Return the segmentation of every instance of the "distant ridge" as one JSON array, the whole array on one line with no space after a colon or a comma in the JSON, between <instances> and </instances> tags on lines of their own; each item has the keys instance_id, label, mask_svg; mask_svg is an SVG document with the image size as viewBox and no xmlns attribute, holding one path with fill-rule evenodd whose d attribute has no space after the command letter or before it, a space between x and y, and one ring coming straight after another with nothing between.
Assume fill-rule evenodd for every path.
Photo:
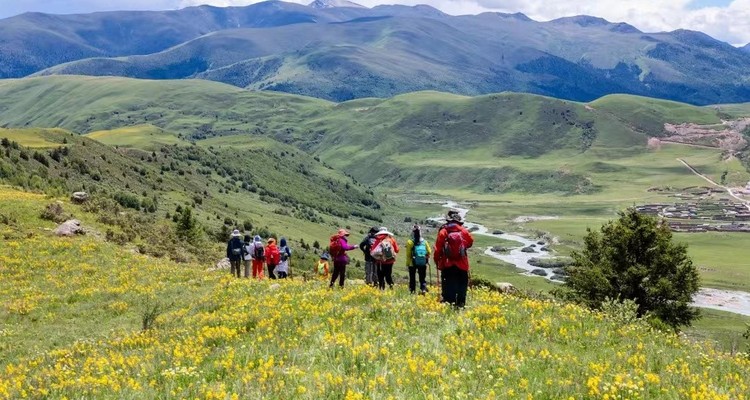
<instances>
[{"instance_id":1,"label":"distant ridge","mask_svg":"<svg viewBox=\"0 0 750 400\"><path fill-rule=\"evenodd\" d=\"M340 8L344 7L357 8L368 8L361 5L350 1L344 0L316 0L308 4L308 6L317 9Z\"/></svg>"},{"instance_id":2,"label":"distant ridge","mask_svg":"<svg viewBox=\"0 0 750 400\"><path fill-rule=\"evenodd\" d=\"M646 34L626 23L589 16L572 16L541 23L521 14L489 13L451 16L429 6L386 5L367 8L347 0L317 0L309 5L269 0L243 7L192 7L174 11L153 12L112 12L72 15L27 14L0 21L0 78L15 78L33 75L70 75L119 76L146 79L203 79L217 81L248 89L279 91L338 101L369 97L384 98L411 91L434 90L470 96L510 90L586 102L608 94L625 93L699 104L750 102L750 82L745 78L750 68L750 48L741 49L699 32L681 30Z\"/></svg>"}]
</instances>

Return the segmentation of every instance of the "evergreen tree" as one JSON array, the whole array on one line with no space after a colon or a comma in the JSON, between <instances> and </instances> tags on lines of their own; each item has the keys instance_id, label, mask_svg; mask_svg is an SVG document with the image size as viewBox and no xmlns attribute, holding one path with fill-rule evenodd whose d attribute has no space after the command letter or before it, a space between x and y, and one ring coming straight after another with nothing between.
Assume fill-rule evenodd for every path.
<instances>
[{"instance_id":1,"label":"evergreen tree","mask_svg":"<svg viewBox=\"0 0 750 400\"><path fill-rule=\"evenodd\" d=\"M197 219L193 216L191 207L185 207L180 214L177 223L176 230L178 235L181 239L185 240L194 245L198 245L201 238L201 231Z\"/></svg>"},{"instance_id":2,"label":"evergreen tree","mask_svg":"<svg viewBox=\"0 0 750 400\"><path fill-rule=\"evenodd\" d=\"M584 241L584 249L571 255L575 261L569 269L570 276L566 284L575 299L597 309L606 299L633 300L638 306L638 316L650 315L656 317L673 328L690 325L699 315L699 311L690 306L693 296L699 289L699 275L687 253L687 246L673 242L672 233L667 224L653 217L641 214L633 208L620 213L619 220L607 222L598 232L589 229Z\"/></svg>"}]
</instances>

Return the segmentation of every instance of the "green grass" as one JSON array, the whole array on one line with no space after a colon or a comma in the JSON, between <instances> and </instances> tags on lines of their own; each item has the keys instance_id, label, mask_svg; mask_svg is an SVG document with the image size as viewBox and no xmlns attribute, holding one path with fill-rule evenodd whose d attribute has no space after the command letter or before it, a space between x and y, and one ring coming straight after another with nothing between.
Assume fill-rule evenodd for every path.
<instances>
[{"instance_id":1,"label":"green grass","mask_svg":"<svg viewBox=\"0 0 750 400\"><path fill-rule=\"evenodd\" d=\"M47 136L49 132L55 132L59 133L64 131L61 129L54 129L50 130L46 129L14 129L0 128L0 138L5 138L11 141L14 141L25 147L39 149L55 147L60 144L47 140L46 136Z\"/></svg>"},{"instance_id":2,"label":"green grass","mask_svg":"<svg viewBox=\"0 0 750 400\"><path fill-rule=\"evenodd\" d=\"M329 290L324 282L295 279L280 282L236 280L223 271L209 272L197 265L181 265L128 254L94 238L53 239L45 235L2 243L4 260L0 272L0 335L1 397L165 398L281 398L322 399L463 397L490 398L534 397L567 398L599 395L630 396L636 391L646 398L681 399L694 392L740 399L750 384L747 357L729 355L710 343L696 343L676 335L654 331L643 322L623 323L618 315L605 315L572 305L477 290L469 292L467 308L458 312L437 302L433 292L426 296L409 295L403 284L388 292L350 283L344 290ZM153 304L159 304L149 330L142 332L142 319ZM33 255L24 249L43 243L45 249Z\"/></svg>"},{"instance_id":3,"label":"green grass","mask_svg":"<svg viewBox=\"0 0 750 400\"><path fill-rule=\"evenodd\" d=\"M153 150L165 145L180 144L186 144L186 142L180 139L174 134L163 130L150 124L125 127L111 130L91 132L85 136L93 140L112 146L130 147L148 150Z\"/></svg>"}]
</instances>

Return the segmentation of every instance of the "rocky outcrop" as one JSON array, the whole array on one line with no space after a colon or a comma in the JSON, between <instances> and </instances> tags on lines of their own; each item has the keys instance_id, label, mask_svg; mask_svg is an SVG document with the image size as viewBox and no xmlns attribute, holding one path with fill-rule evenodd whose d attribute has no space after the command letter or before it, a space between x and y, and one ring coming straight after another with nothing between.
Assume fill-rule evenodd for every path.
<instances>
[{"instance_id":1,"label":"rocky outcrop","mask_svg":"<svg viewBox=\"0 0 750 400\"><path fill-rule=\"evenodd\" d=\"M54 234L60 236L68 236L82 235L86 233L79 220L73 219L65 222L60 225L54 230Z\"/></svg>"}]
</instances>

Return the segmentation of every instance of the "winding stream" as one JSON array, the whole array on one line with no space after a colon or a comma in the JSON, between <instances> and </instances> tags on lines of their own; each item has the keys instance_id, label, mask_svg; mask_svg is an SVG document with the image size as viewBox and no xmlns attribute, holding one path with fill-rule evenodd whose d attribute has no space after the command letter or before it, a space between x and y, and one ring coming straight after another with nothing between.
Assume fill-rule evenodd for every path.
<instances>
[{"instance_id":1,"label":"winding stream","mask_svg":"<svg viewBox=\"0 0 750 400\"><path fill-rule=\"evenodd\" d=\"M522 245L515 247L507 254L495 252L490 248L486 249L484 253L489 256L509 263L524 271L522 275L537 276L530 272L539 268L528 263L533 258L541 259L553 258L548 252L527 253L520 250L525 247L535 245L539 248L537 240L533 240L517 235L505 233L501 234L494 234L485 226L477 223L465 222L464 226L471 230L473 234L486 236L518 242ZM750 293L741 291L735 291L710 288L703 288L693 297L693 306L724 311L750 316ZM465 221L469 210L452 201L448 201L441 205L444 207L454 209L459 211ZM545 278L555 282L561 282L552 279L552 274L548 274ZM442 218L434 218L435 222Z\"/></svg>"}]
</instances>

